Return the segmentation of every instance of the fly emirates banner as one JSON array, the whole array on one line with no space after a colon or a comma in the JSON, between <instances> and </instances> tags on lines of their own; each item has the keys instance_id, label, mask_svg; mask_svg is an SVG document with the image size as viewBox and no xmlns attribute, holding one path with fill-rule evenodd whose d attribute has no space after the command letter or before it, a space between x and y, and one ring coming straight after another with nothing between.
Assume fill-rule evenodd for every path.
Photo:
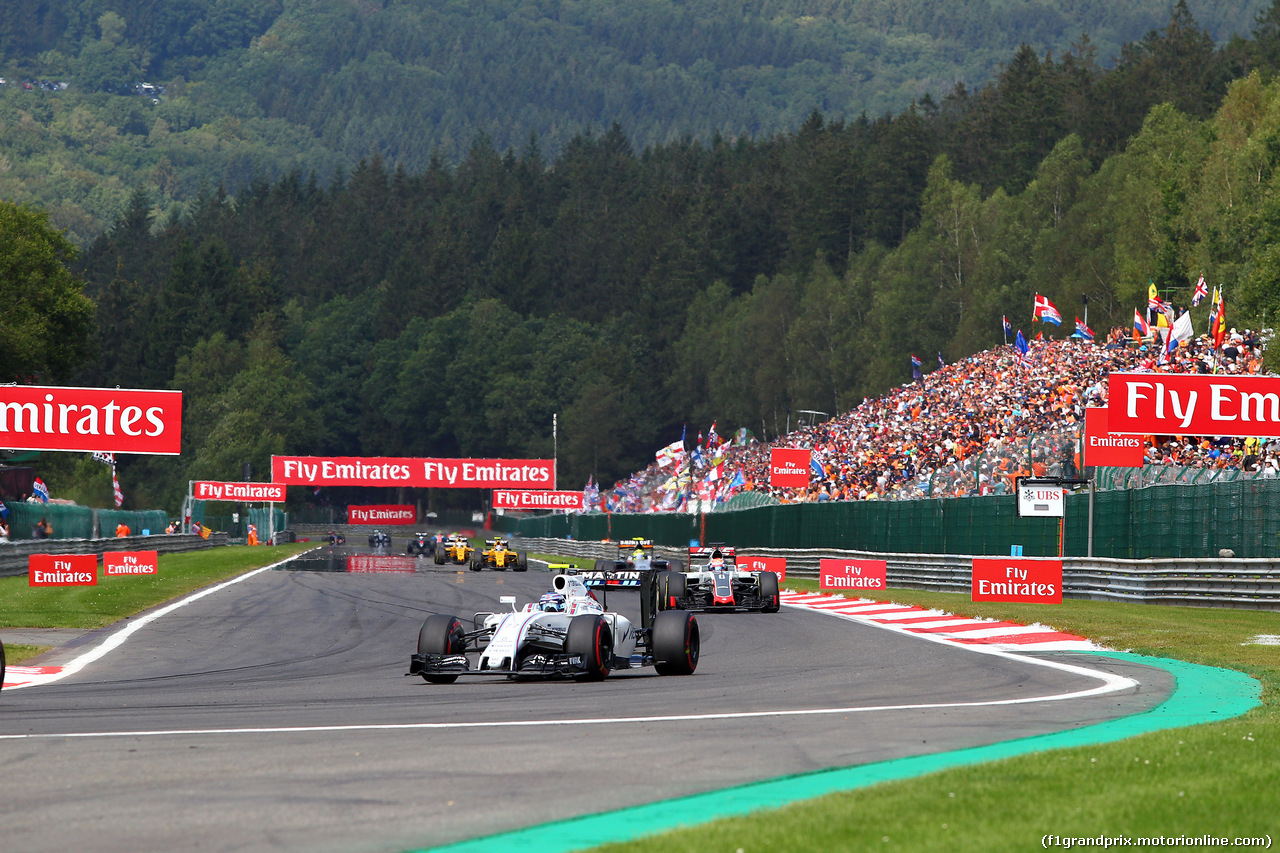
<instances>
[{"instance_id":1,"label":"fly emirates banner","mask_svg":"<svg viewBox=\"0 0 1280 853\"><path fill-rule=\"evenodd\" d=\"M550 460L522 459L451 459L384 457L334 457L272 456L272 480L276 484L318 486L398 486L440 488L531 489L552 489L554 482L554 462Z\"/></svg>"}]
</instances>

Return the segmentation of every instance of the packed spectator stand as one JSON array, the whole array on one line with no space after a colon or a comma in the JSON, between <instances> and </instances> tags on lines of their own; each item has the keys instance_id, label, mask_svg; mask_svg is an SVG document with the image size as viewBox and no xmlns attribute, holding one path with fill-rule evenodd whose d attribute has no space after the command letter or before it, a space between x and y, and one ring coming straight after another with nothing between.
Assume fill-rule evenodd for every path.
<instances>
[{"instance_id":1,"label":"packed spectator stand","mask_svg":"<svg viewBox=\"0 0 1280 853\"><path fill-rule=\"evenodd\" d=\"M1260 374L1265 340L1249 331L1230 330L1219 351L1207 335L1184 342L1170 358L1158 338L1133 341L1127 328L1110 332L1105 346L1077 339L1034 341L1025 358L1012 346L998 347L942 367L825 422L802 427L769 443L746 440L701 447L692 458L659 460L608 490L587 486L588 508L624 512L687 511L690 495L719 506L742 493L757 493L761 502L896 500L1012 493L1017 476L1079 476L1078 444L1086 407L1107 405L1107 376L1111 371ZM1280 469L1280 441L1180 436L1146 437L1147 464L1274 477ZM812 450L811 480L807 490L770 487L769 460L772 447L808 448Z\"/></svg>"}]
</instances>

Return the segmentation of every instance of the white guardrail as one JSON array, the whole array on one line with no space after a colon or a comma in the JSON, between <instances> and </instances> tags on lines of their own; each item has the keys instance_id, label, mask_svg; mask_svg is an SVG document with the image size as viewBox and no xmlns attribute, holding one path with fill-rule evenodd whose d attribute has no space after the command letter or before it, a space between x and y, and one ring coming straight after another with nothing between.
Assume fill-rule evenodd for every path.
<instances>
[{"instance_id":1,"label":"white guardrail","mask_svg":"<svg viewBox=\"0 0 1280 853\"><path fill-rule=\"evenodd\" d=\"M1262 610L1280 610L1280 562L1263 559L1214 558L1210 559L1158 559L1132 560L1068 557L1063 560L1063 598L1135 602L1166 605L1219 607ZM796 549L738 548L740 555L786 557L788 576L817 578L820 558L886 559L889 586L945 592L970 593L973 556L888 553L878 553L833 549ZM522 550L594 560L618 557L618 544L531 537L514 540ZM659 546L654 550L664 558L684 560L688 553L682 549Z\"/></svg>"}]
</instances>

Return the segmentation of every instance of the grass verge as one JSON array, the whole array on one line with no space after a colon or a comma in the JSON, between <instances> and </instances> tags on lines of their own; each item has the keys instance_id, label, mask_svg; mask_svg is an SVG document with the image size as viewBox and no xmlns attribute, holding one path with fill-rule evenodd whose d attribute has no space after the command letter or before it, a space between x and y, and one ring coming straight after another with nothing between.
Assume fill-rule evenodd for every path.
<instances>
[{"instance_id":1,"label":"grass verge","mask_svg":"<svg viewBox=\"0 0 1280 853\"><path fill-rule=\"evenodd\" d=\"M100 575L97 586L30 587L25 576L0 578L0 627L96 629L206 586L270 564L315 546L307 543L276 546L231 546L193 552L159 555L157 575L106 578Z\"/></svg>"},{"instance_id":2,"label":"grass verge","mask_svg":"<svg viewBox=\"0 0 1280 853\"><path fill-rule=\"evenodd\" d=\"M31 658L48 650L50 647L27 645L23 644L13 644L4 646L6 661L7 665L19 664Z\"/></svg>"},{"instance_id":3,"label":"grass verge","mask_svg":"<svg viewBox=\"0 0 1280 853\"><path fill-rule=\"evenodd\" d=\"M1262 705L1242 716L1225 722L1150 733L1112 744L1056 750L938 772L921 777L813 799L788 806L599 848L603 851L735 851L932 850L997 851L1037 849L1045 835L1073 838L1181 836L1229 838L1270 836L1278 842L1275 804L1280 786L1280 708L1280 647L1249 644L1255 635L1280 633L1280 615L1273 612L1171 607L1071 600L1055 605L973 603L967 595L891 589L882 597L898 603L938 608L961 615L1043 624L1123 650L1243 671L1262 681ZM816 591L816 582L793 578L785 586L800 591Z\"/></svg>"}]
</instances>

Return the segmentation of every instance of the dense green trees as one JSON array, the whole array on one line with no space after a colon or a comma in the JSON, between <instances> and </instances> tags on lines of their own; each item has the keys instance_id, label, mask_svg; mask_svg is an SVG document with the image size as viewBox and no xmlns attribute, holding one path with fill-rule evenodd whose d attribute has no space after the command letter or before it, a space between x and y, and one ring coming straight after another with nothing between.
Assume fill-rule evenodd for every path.
<instances>
[{"instance_id":1,"label":"dense green trees","mask_svg":"<svg viewBox=\"0 0 1280 853\"><path fill-rule=\"evenodd\" d=\"M77 250L64 236L50 226L46 213L0 201L0 365L5 375L0 381L30 383L65 380L91 353L94 306L83 293L84 284L67 266L76 259Z\"/></svg>"},{"instance_id":2,"label":"dense green trees","mask_svg":"<svg viewBox=\"0 0 1280 853\"><path fill-rule=\"evenodd\" d=\"M125 212L132 188L145 185L162 224L219 184L234 192L260 176L272 181L296 170L329 178L375 157L418 174L437 156L452 164L467 158L475 138L485 133L496 151L521 151L536 132L541 149L554 157L582 131L621 125L635 154L685 139L758 138L792 132L815 110L846 123L926 103L931 125L962 115L962 131L950 153L958 175L1012 191L1022 184L1064 131L1079 132L1093 159L1114 150L1135 131L1149 105L1166 100L1201 118L1213 107L1226 80L1276 62L1269 28L1257 44L1229 38L1249 33L1266 0L1229 4L1189 0L1196 19L1180 4L1165 29L1168 1L957 0L948 4L794 0L613 2L609 0L362 0L46 0L0 4L0 166L0 198L40 204L78 243L86 243ZM855 211L831 211L819 200L813 237L827 248L861 230ZM866 199L877 209L910 207L915 197L879 174L883 197ZM899 152L922 145L918 128L899 125ZM922 175L931 158L876 164ZM28 78L68 82L67 90L23 89ZM132 88L143 81L168 87L158 102ZM854 186L864 175L839 171L815 176ZM875 238L896 243L909 223L898 220L896 229ZM956 81L981 94L973 105Z\"/></svg>"}]
</instances>

